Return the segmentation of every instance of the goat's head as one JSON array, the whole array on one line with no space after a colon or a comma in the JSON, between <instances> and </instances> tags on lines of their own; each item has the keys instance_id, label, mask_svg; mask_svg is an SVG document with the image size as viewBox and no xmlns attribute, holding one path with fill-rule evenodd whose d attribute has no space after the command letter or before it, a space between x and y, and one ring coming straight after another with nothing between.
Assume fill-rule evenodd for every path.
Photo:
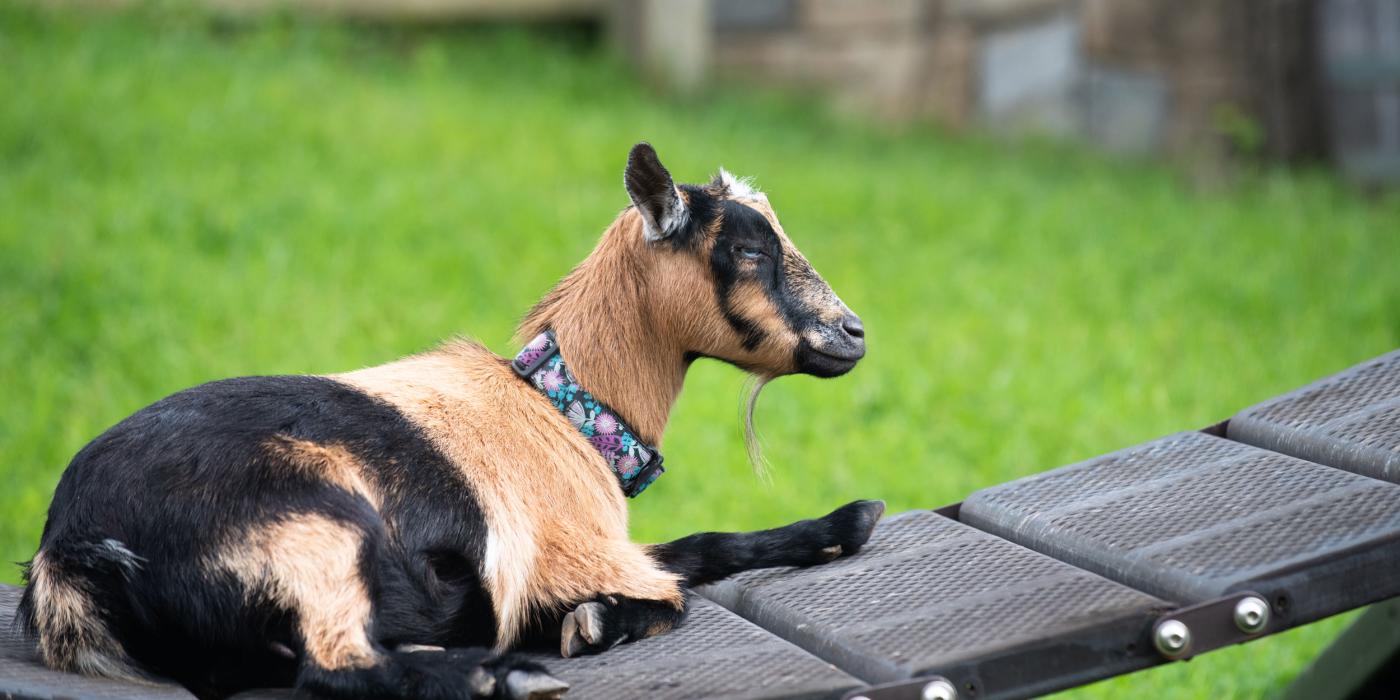
<instances>
[{"instance_id":1,"label":"goat's head","mask_svg":"<svg viewBox=\"0 0 1400 700\"><path fill-rule=\"evenodd\" d=\"M864 330L860 320L837 296L786 235L766 196L723 170L707 185L676 185L651 146L642 142L630 150L624 183L633 203L609 232L642 263L644 292L655 326L674 335L689 355L719 358L766 378L796 372L831 378L849 372L865 354Z\"/></svg>"}]
</instances>

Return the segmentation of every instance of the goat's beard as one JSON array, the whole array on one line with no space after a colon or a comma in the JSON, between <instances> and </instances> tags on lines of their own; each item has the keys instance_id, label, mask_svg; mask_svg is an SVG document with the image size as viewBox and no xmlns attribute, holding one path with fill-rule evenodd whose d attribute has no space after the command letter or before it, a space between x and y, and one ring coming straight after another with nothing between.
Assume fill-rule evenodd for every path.
<instances>
[{"instance_id":1,"label":"goat's beard","mask_svg":"<svg viewBox=\"0 0 1400 700\"><path fill-rule=\"evenodd\" d=\"M766 375L750 375L746 383L748 388L748 396L744 409L744 436L746 451L750 465L756 477L765 484L771 484L770 466L763 453L762 445L755 427L754 417L757 401L762 390L774 377Z\"/></svg>"}]
</instances>

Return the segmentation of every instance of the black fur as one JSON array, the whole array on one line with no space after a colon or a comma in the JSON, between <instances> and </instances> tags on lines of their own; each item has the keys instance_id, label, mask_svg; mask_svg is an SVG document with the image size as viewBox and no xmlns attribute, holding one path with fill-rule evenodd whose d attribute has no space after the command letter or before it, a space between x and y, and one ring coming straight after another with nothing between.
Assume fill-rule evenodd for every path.
<instances>
[{"instance_id":1,"label":"black fur","mask_svg":"<svg viewBox=\"0 0 1400 700\"><path fill-rule=\"evenodd\" d=\"M827 371L822 363L813 361L814 352L802 334L818 321L810 309L806 308L794 288L808 280L792 279L794 273L784 261L785 251L780 238L762 213L741 203L728 199L717 202L723 218L710 258L710 266L716 282L715 292L725 319L741 338L744 349L753 350L765 340L767 334L751 320L744 318L733 310L732 290L747 275L755 279L778 310L783 321L793 333L803 337L795 351L796 364L804 371L819 376L836 376L848 370L849 366ZM743 248L762 252L750 271L740 263ZM796 271L796 275L815 274L805 267Z\"/></svg>"},{"instance_id":2,"label":"black fur","mask_svg":"<svg viewBox=\"0 0 1400 700\"><path fill-rule=\"evenodd\" d=\"M199 564L253 523L266 523L293 513L316 513L360 530L365 535L364 578L373 583L377 642L389 648L402 641L453 646L484 646L494 642L495 626L491 605L475 574L485 549L486 523L469 487L419 429L390 405L328 378L290 376L242 378L213 382L168 397L122 421L80 451L60 480L40 544L48 561L92 590L108 626L133 658L147 668L211 695L257 685L291 683L296 665L270 651L269 642L294 642L295 622L268 604L248 610L243 589L230 577L216 578ZM265 444L278 435L343 446L369 467L383 497L382 515L360 497L289 467ZM101 542L112 539L142 556L139 566L124 568L101 556ZM23 619L33 622L33 600L22 601ZM393 538L384 532L384 520L396 522Z\"/></svg>"},{"instance_id":3,"label":"black fur","mask_svg":"<svg viewBox=\"0 0 1400 700\"><path fill-rule=\"evenodd\" d=\"M580 633L575 633L571 638L577 647L570 650L569 656L600 653L623 643L636 641L668 632L682 624L687 614L688 602L680 608L665 602L633 598L611 594L598 596L574 612L575 616L585 614L584 609L592 607L586 614L592 615L597 627L597 641L590 641Z\"/></svg>"},{"instance_id":4,"label":"black fur","mask_svg":"<svg viewBox=\"0 0 1400 700\"><path fill-rule=\"evenodd\" d=\"M696 586L717 581L747 570L778 566L808 566L827 562L839 556L854 554L865 544L884 509L884 503L877 501L854 501L819 519L805 520L775 529L743 533L699 533L650 548L652 555L667 569L681 576L686 586Z\"/></svg>"},{"instance_id":5,"label":"black fur","mask_svg":"<svg viewBox=\"0 0 1400 700\"><path fill-rule=\"evenodd\" d=\"M634 146L629 153L627 164L624 173L624 185L637 207L647 213L655 220L671 209L676 196L673 180L669 172L661 163L654 148L644 141Z\"/></svg>"},{"instance_id":6,"label":"black fur","mask_svg":"<svg viewBox=\"0 0 1400 700\"><path fill-rule=\"evenodd\" d=\"M784 295L781 243L776 233L763 215L756 210L731 200L722 200L719 205L723 218L710 258L710 266L716 282L715 290L721 310L730 326L740 335L744 349L752 350L762 343L766 335L754 322L739 315L733 310L732 291L745 274L739 260L740 248L754 248L764 253L757 261L755 275L767 295L777 303Z\"/></svg>"},{"instance_id":7,"label":"black fur","mask_svg":"<svg viewBox=\"0 0 1400 700\"><path fill-rule=\"evenodd\" d=\"M40 545L51 573L90 592L103 623L141 669L175 679L203 697L220 697L246 688L295 685L340 696L463 697L468 673L481 664L492 677L535 666L509 659L492 661L483 647L494 641L495 625L489 600L476 576L485 546L486 524L468 486L417 426L388 404L332 380L313 377L253 377L214 382L168 397L122 421L79 452L60 481ZM373 640L389 660L372 668L331 672L278 655L274 646L300 647L293 615L246 591L234 577L208 570L201 564L252 525L271 522L295 513L316 513L358 530L363 535L362 578L370 583L374 609ZM866 540L883 506L858 501L823 518L756 533L702 533L652 548L658 562L693 586L763 566L816 564L856 551ZM384 500L379 512L361 497L291 467L266 444L279 435L344 447L368 467ZM661 602L600 595L606 640L585 650L598 652L621 640L634 640L678 626L685 612ZM403 642L479 648L405 654L391 651ZM21 603L21 620L34 627L32 587ZM396 523L391 537L384 521Z\"/></svg>"},{"instance_id":8,"label":"black fur","mask_svg":"<svg viewBox=\"0 0 1400 700\"><path fill-rule=\"evenodd\" d=\"M546 672L542 665L514 655L494 659L486 649L471 648L440 651L390 652L391 662L360 671L328 673L314 668L304 669L297 686L328 697L385 698L412 698L424 700L457 700L465 696L507 698L507 676L514 671ZM480 668L480 673L474 676L471 670ZM471 693L474 684L480 692Z\"/></svg>"},{"instance_id":9,"label":"black fur","mask_svg":"<svg viewBox=\"0 0 1400 700\"><path fill-rule=\"evenodd\" d=\"M650 553L663 567L681 577L685 586L691 587L717 581L747 570L778 566L805 566L826 563L840 556L854 554L867 542L884 508L884 503L876 501L855 501L821 518L803 521L775 529L744 533L700 533L649 548ZM601 595L571 611L563 626L561 648L567 655L598 653L625 642L634 641L671 630L684 620L686 607L679 609L660 601L640 600L617 595Z\"/></svg>"},{"instance_id":10,"label":"black fur","mask_svg":"<svg viewBox=\"0 0 1400 700\"><path fill-rule=\"evenodd\" d=\"M631 148L624 174L624 185L631 199L646 223L649 231L661 236L660 240L676 249L683 249L693 244L697 232L704 230L713 217L712 207L704 200L711 199L706 192L692 186L680 186L689 196L684 202L677 196L677 188L670 174L660 161L654 149L644 141ZM686 212L685 221L677 221L671 218L671 214L681 210Z\"/></svg>"}]
</instances>

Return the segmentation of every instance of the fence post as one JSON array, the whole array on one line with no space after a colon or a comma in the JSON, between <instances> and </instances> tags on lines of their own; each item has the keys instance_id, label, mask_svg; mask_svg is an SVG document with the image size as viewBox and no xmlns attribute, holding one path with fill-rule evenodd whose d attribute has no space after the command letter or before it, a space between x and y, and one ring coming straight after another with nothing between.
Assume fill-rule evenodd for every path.
<instances>
[{"instance_id":1,"label":"fence post","mask_svg":"<svg viewBox=\"0 0 1400 700\"><path fill-rule=\"evenodd\" d=\"M665 89L685 93L695 92L704 84L710 64L712 25L708 0L615 0L611 6L610 30L614 41L649 82Z\"/></svg>"}]
</instances>

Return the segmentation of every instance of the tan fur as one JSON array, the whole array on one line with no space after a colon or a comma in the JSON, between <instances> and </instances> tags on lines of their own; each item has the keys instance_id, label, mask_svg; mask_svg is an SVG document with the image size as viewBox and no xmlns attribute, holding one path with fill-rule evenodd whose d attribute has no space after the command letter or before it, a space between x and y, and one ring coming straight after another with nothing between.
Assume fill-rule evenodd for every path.
<instances>
[{"instance_id":1,"label":"tan fur","mask_svg":"<svg viewBox=\"0 0 1400 700\"><path fill-rule=\"evenodd\" d=\"M660 569L642 547L628 540L626 502L604 460L549 401L511 371L506 362L475 343L457 340L440 349L386 365L331 377L397 406L458 467L464 482L477 497L491 526L481 573L498 619L498 647L512 643L531 614L578 603L605 592L684 605L677 577ZM725 358L769 377L794 371L793 352L799 340L783 321L774 303L754 284L738 285L729 300L731 308L766 331L766 340L751 351L723 316L708 263L720 221L691 247L679 249L646 243L641 215L631 207L618 216L591 254L533 309L520 326L522 341L552 327L573 373L592 394L623 416L642 440L657 445L685 377L688 351ZM773 224L790 256L783 263L826 286L786 238L765 198L754 201Z\"/></svg>"},{"instance_id":2,"label":"tan fur","mask_svg":"<svg viewBox=\"0 0 1400 700\"><path fill-rule=\"evenodd\" d=\"M734 200L761 213L783 240L786 245L788 243L784 231L766 194L761 192L749 197L739 197Z\"/></svg>"},{"instance_id":3,"label":"tan fur","mask_svg":"<svg viewBox=\"0 0 1400 700\"><path fill-rule=\"evenodd\" d=\"M362 537L356 530L320 515L297 514L275 522L251 527L240 539L216 555L213 565L234 575L255 594L266 595L277 604L296 614L309 660L327 670L371 667L379 662L380 656L367 638L372 606L359 566Z\"/></svg>"},{"instance_id":4,"label":"tan fur","mask_svg":"<svg viewBox=\"0 0 1400 700\"><path fill-rule=\"evenodd\" d=\"M606 592L682 605L682 596L676 577L659 569L642 548L628 540L626 504L612 473L601 456L543 396L513 373L505 362L479 345L460 340L435 351L386 365L331 377L393 404L426 432L431 441L454 463L480 502L491 528L481 575L491 597L498 622L498 647L505 648L514 641L531 614L580 602Z\"/></svg>"},{"instance_id":5,"label":"tan fur","mask_svg":"<svg viewBox=\"0 0 1400 700\"><path fill-rule=\"evenodd\" d=\"M711 231L703 231L696 250L673 251L663 246L646 246L640 214L630 207L617 218L590 256L533 309L521 325L521 341L549 326L554 329L577 377L597 398L619 410L647 441L658 442L684 378L686 351L728 359L761 375L775 376L795 371L792 354L799 340L782 321L777 308L760 290L740 284L731 297L731 307L769 333L762 346L751 350L742 347L742 339L722 316L708 262L714 242L712 237L723 221L716 221ZM739 199L767 218L782 242L787 279L802 301L830 323L844 313L839 300L787 237L765 196ZM600 348L588 339L608 337L609 346ZM638 397L637 385L654 388ZM630 358L625 364L615 361L618 356Z\"/></svg>"},{"instance_id":6,"label":"tan fur","mask_svg":"<svg viewBox=\"0 0 1400 700\"><path fill-rule=\"evenodd\" d=\"M620 411L643 440L655 444L661 439L672 406L682 387L685 371L684 355L694 336L706 334L707 328L695 326L689 317L722 318L713 294L707 266L693 254L658 253L664 246L647 247L641 218L635 209L628 209L613 223L591 254L534 308L521 324L520 334L525 341L547 326L554 329L571 370L596 398ZM693 305L690 313L678 313L673 298L681 295L670 284L686 284L685 298ZM606 347L593 343L598 337L609 340ZM619 363L617 357L627 357L629 362Z\"/></svg>"},{"instance_id":7,"label":"tan fur","mask_svg":"<svg viewBox=\"0 0 1400 700\"><path fill-rule=\"evenodd\" d=\"M31 562L29 589L33 597L39 634L39 652L45 664L52 668L88 675L147 683L148 678L132 666L123 649L102 622L90 593L79 583L56 572L49 563L44 552L40 551Z\"/></svg>"},{"instance_id":8,"label":"tan fur","mask_svg":"<svg viewBox=\"0 0 1400 700\"><path fill-rule=\"evenodd\" d=\"M278 435L267 443L266 447L273 454L287 460L289 464L304 471L308 475L320 478L342 489L363 497L378 510L381 505L381 497L377 490L371 488L365 477L365 467L344 446L332 444L324 445L286 435Z\"/></svg>"},{"instance_id":9,"label":"tan fur","mask_svg":"<svg viewBox=\"0 0 1400 700\"><path fill-rule=\"evenodd\" d=\"M643 633L644 637L651 637L661 635L674 629L674 624L667 622L658 622L649 626Z\"/></svg>"},{"instance_id":10,"label":"tan fur","mask_svg":"<svg viewBox=\"0 0 1400 700\"><path fill-rule=\"evenodd\" d=\"M752 322L765 333L765 341L752 351L740 349L738 360L745 366L758 367L770 374L776 374L792 371L793 351L799 339L788 326L771 300L757 283L745 282L736 286L731 293L731 309L740 316Z\"/></svg>"}]
</instances>

